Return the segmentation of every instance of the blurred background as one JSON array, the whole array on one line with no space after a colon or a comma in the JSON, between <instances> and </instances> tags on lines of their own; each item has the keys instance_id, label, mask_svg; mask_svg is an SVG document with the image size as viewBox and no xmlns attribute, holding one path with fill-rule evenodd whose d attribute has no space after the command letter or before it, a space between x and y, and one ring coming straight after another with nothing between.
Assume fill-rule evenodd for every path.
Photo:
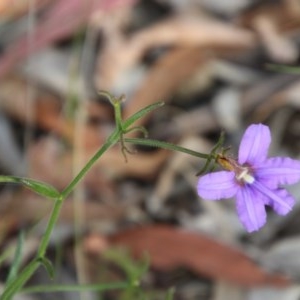
<instances>
[{"instance_id":1,"label":"blurred background","mask_svg":"<svg viewBox=\"0 0 300 300\"><path fill-rule=\"evenodd\" d=\"M235 156L243 131L251 123L264 123L270 127L273 137L270 155L300 158L300 70L288 69L299 64L300 23L300 0L185 0L0 0L0 174L29 177L49 183L62 190L103 143L115 127L113 110L106 98L97 93L103 89L117 96L126 95L123 105L124 119L153 102L164 101L166 105L139 121L139 125L146 126L151 138L171 142L196 151L208 153L216 142L222 129L226 132L226 146L231 146L231 152ZM206 161L180 153L142 147L136 148L126 164L118 146L105 153L66 202L51 240L48 255L57 268L53 282L42 269L32 278L30 285L51 284L95 284L125 280L130 273L141 271L147 259L150 267L142 277L142 294L122 291L73 293L69 292L21 295L19 299L100 299L104 300L165 299L168 289L175 287L174 300L249 300L276 299L295 300L300 298L300 210L299 201L291 213L283 218L269 210L267 225L257 233L248 234L238 221L233 200L209 202L199 198L196 191L197 173ZM0 281L4 283L11 263L20 230L26 233L21 263L26 264L36 251L53 203L15 185L0 185ZM300 201L300 184L289 188L296 199Z\"/></svg>"}]
</instances>

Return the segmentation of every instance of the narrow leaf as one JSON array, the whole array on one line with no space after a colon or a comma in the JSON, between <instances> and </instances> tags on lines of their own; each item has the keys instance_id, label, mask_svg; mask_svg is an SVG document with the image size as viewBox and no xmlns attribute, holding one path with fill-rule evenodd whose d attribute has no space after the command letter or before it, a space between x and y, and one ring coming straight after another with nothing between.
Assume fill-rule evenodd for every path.
<instances>
[{"instance_id":1,"label":"narrow leaf","mask_svg":"<svg viewBox=\"0 0 300 300\"><path fill-rule=\"evenodd\" d=\"M172 287L167 291L166 299L164 300L173 300L173 298L175 293L175 289L176 288Z\"/></svg>"},{"instance_id":2,"label":"narrow leaf","mask_svg":"<svg viewBox=\"0 0 300 300\"><path fill-rule=\"evenodd\" d=\"M126 142L138 145L148 146L152 147L161 148L169 150L176 151L188 154L197 157L207 159L211 156L209 154L205 154L188 149L177 145L162 141L149 139L129 138L124 138L124 142Z\"/></svg>"},{"instance_id":3,"label":"narrow leaf","mask_svg":"<svg viewBox=\"0 0 300 300\"><path fill-rule=\"evenodd\" d=\"M28 188L36 193L51 199L56 199L60 197L60 193L52 186L46 183L26 178L11 176L0 176L0 182L3 183L16 183L21 184Z\"/></svg>"},{"instance_id":4,"label":"narrow leaf","mask_svg":"<svg viewBox=\"0 0 300 300\"><path fill-rule=\"evenodd\" d=\"M296 75L300 74L300 70L299 66L280 65L275 64L267 64L265 65L267 70L278 72L292 74L296 74Z\"/></svg>"},{"instance_id":5,"label":"narrow leaf","mask_svg":"<svg viewBox=\"0 0 300 300\"><path fill-rule=\"evenodd\" d=\"M54 269L53 265L51 261L45 257L41 257L40 259L39 257L39 261L42 263L46 270L50 278L53 279L54 277Z\"/></svg>"},{"instance_id":6,"label":"narrow leaf","mask_svg":"<svg viewBox=\"0 0 300 300\"><path fill-rule=\"evenodd\" d=\"M25 293L40 293L55 292L74 291L72 292L79 291L104 291L122 289L126 289L130 286L128 282L112 282L114 283L109 283L90 285L42 285L25 288L20 292Z\"/></svg>"},{"instance_id":7,"label":"narrow leaf","mask_svg":"<svg viewBox=\"0 0 300 300\"><path fill-rule=\"evenodd\" d=\"M152 104L148 106L147 106L134 114L124 121L122 125L123 125L123 129L125 130L128 128L139 119L143 117L149 113L150 112L158 108L163 106L164 104L164 102L159 102Z\"/></svg>"},{"instance_id":8,"label":"narrow leaf","mask_svg":"<svg viewBox=\"0 0 300 300\"><path fill-rule=\"evenodd\" d=\"M201 170L196 173L196 176L199 176L203 174L210 168L210 172L211 171L215 168L216 154L217 150L223 145L225 137L225 132L222 130L220 134L219 138L217 142L212 149L210 154L204 166ZM212 160L214 160L214 164L211 167L210 166Z\"/></svg>"},{"instance_id":9,"label":"narrow leaf","mask_svg":"<svg viewBox=\"0 0 300 300\"><path fill-rule=\"evenodd\" d=\"M24 235L23 231L21 231L18 237L17 247L16 248L14 258L11 266L9 272L6 282L6 285L17 277L17 274L21 264L21 258L22 250L24 242Z\"/></svg>"}]
</instances>

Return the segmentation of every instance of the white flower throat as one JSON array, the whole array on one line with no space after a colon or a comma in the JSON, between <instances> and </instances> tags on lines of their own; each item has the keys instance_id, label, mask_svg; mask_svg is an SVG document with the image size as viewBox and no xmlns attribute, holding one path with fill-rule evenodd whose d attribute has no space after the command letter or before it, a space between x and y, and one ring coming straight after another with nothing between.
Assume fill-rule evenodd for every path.
<instances>
[{"instance_id":1,"label":"white flower throat","mask_svg":"<svg viewBox=\"0 0 300 300\"><path fill-rule=\"evenodd\" d=\"M246 168L243 168L242 172L235 172L236 176L236 179L239 181L241 181L245 183L252 184L255 180L253 176L249 172L249 168L245 167Z\"/></svg>"},{"instance_id":2,"label":"white flower throat","mask_svg":"<svg viewBox=\"0 0 300 300\"><path fill-rule=\"evenodd\" d=\"M255 179L252 174L251 168L247 166L241 166L235 159L225 156L221 154L218 154L217 161L224 169L235 172L235 177L238 182L242 184L252 184L255 180Z\"/></svg>"}]
</instances>

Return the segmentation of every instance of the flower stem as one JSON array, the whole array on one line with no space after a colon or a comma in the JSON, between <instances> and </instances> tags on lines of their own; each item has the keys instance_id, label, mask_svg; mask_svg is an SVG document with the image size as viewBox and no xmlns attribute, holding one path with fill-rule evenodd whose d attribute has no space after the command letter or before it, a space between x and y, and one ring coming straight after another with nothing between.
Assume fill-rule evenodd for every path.
<instances>
[{"instance_id":1,"label":"flower stem","mask_svg":"<svg viewBox=\"0 0 300 300\"><path fill-rule=\"evenodd\" d=\"M179 146L169 143L157 140L148 139L130 138L124 138L124 142L132 143L132 144L148 146L152 147L156 147L174 151L178 151L184 153L197 157L205 159L209 159L211 155L198 152Z\"/></svg>"},{"instance_id":2,"label":"flower stem","mask_svg":"<svg viewBox=\"0 0 300 300\"><path fill-rule=\"evenodd\" d=\"M74 179L71 182L62 192L61 195L62 199L64 199L72 192L75 187L90 169L93 165L104 153L107 150L115 144L117 143L120 137L120 132L117 127L108 139L96 153L87 163Z\"/></svg>"},{"instance_id":3,"label":"flower stem","mask_svg":"<svg viewBox=\"0 0 300 300\"><path fill-rule=\"evenodd\" d=\"M30 278L40 265L40 263L37 259L33 259L23 270L19 276L14 281L10 282L4 291L0 298L2 300L10 300L13 296L13 295L19 291Z\"/></svg>"},{"instance_id":4,"label":"flower stem","mask_svg":"<svg viewBox=\"0 0 300 300\"><path fill-rule=\"evenodd\" d=\"M63 203L63 199L62 198L56 200L50 217L48 223L46 230L43 236L37 253L37 257L39 258L44 257L46 252L53 229L58 219L60 213L61 207Z\"/></svg>"}]
</instances>

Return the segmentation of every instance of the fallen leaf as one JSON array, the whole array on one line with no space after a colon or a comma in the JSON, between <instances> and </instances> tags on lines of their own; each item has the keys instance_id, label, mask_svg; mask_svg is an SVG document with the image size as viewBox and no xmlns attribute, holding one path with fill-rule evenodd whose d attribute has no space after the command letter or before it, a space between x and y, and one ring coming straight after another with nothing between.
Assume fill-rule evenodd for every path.
<instances>
[{"instance_id":1,"label":"fallen leaf","mask_svg":"<svg viewBox=\"0 0 300 300\"><path fill-rule=\"evenodd\" d=\"M104 11L106 12L116 8L120 9L123 5L130 5L134 3L134 0L113 0L99 1L63 0L57 0L47 12L42 19L37 21L36 28L33 32L31 38L34 42L33 45L28 45L28 38L27 33L22 36L8 47L0 59L0 77L2 77L12 69L16 64L30 55L52 43L72 35L84 25L88 24L91 15L98 11Z\"/></svg>"},{"instance_id":2,"label":"fallen leaf","mask_svg":"<svg viewBox=\"0 0 300 300\"><path fill-rule=\"evenodd\" d=\"M36 10L45 7L51 0L35 0L33 3L31 0L25 0L12 3L12 1L10 0L1 0L0 3L0 15L1 19L5 19L10 20L10 21L27 13L31 6L34 6L34 10ZM53 2L57 0L53 0L51 1Z\"/></svg>"},{"instance_id":3,"label":"fallen leaf","mask_svg":"<svg viewBox=\"0 0 300 300\"><path fill-rule=\"evenodd\" d=\"M250 287L266 285L277 286L284 286L289 283L288 279L281 275L268 273L241 251L235 248L228 246L199 233L194 233L181 230L168 226L154 225L144 227L136 228L124 231L110 237L109 242L114 246L123 246L128 248L135 256L140 257L146 253L149 255L152 267L162 270L171 270L178 267L185 267L202 276L216 280L224 280L241 286Z\"/></svg>"},{"instance_id":4,"label":"fallen leaf","mask_svg":"<svg viewBox=\"0 0 300 300\"><path fill-rule=\"evenodd\" d=\"M139 31L127 39L115 30L113 33L108 32L105 48L100 54L96 67L95 82L97 89L104 89L111 90L114 86L119 78L126 75L128 70L139 63L148 50L158 47L166 47L170 46L175 47L189 49L197 48L198 56L204 59L203 52L207 52L208 47L212 51L218 48L223 48L248 49L253 47L255 42L254 35L248 30L241 29L237 27L220 22L215 19L207 18L202 19L181 17L176 16L163 21ZM176 71L180 73L181 69L189 69L190 62L188 59L183 63L178 62ZM164 76L163 82L169 78L173 76ZM174 72L168 74L176 75ZM196 58L192 57L192 62ZM101 28L105 31L107 28Z\"/></svg>"}]
</instances>

